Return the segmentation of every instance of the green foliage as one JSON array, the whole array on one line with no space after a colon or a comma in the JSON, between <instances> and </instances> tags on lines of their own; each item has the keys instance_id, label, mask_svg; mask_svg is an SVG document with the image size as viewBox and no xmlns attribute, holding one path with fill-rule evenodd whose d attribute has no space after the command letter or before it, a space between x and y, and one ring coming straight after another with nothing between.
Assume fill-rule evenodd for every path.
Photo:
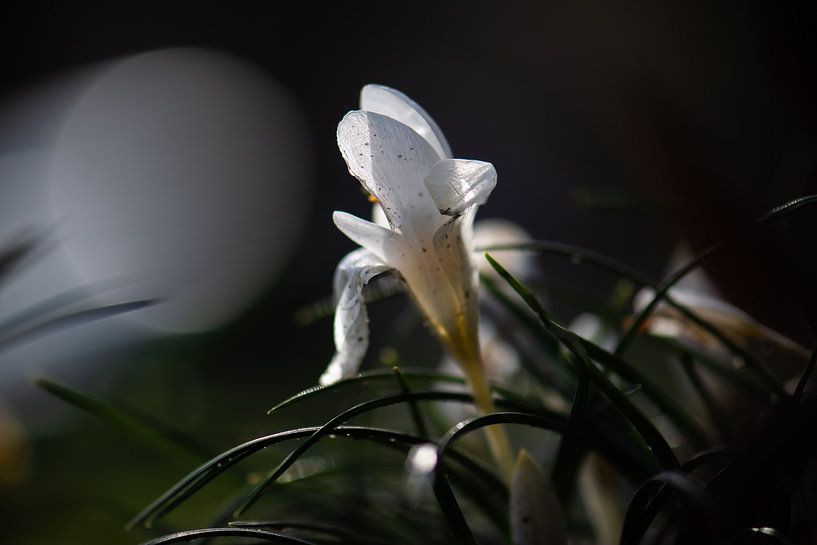
<instances>
[{"instance_id":1,"label":"green foliage","mask_svg":"<svg viewBox=\"0 0 817 545\"><path fill-rule=\"evenodd\" d=\"M589 265L655 291L648 305L634 316L601 311L610 329L620 333L612 350L577 334L552 310L542 292L520 280L490 254L484 255L497 275L484 275L481 282L512 333L521 361L513 375L491 385L498 413L473 416L473 397L464 391L465 379L425 366L370 370L328 386L308 388L276 404L268 413L277 423L316 407L341 407L315 425L293 427L244 441L198 466L137 514L127 526L175 532L144 542L153 545L220 538L281 543L511 543L512 535L508 508L514 492L489 463L479 429L503 425L513 441L549 470L567 531L577 540L616 539L600 535L588 496L604 497L610 516L621 515L621 543L743 543L755 538L787 543L815 529L805 521L817 506L802 499L801 482L814 473L817 445L812 431L817 402L808 386L817 353L811 355L794 387L786 387L763 361L696 312L673 299L671 288L713 252L781 217L817 204L817 196L794 200L761 216L751 228L715 245L660 282L612 258L582 248L542 241L494 247L488 251L513 250L567 257L579 266ZM120 432L178 453L201 455L194 441L158 421L43 379L38 383L48 391ZM646 325L663 302L684 320L706 332L722 352L714 353L687 343L681 337L652 337ZM232 493L202 504L213 527L189 531L170 516L185 510L227 473L240 474ZM613 476L611 480L583 477L590 454L601 461ZM417 448L430 445L435 455L429 468L411 459ZM752 427L739 429L730 402L748 412ZM672 370L686 382L685 394L667 377ZM739 370L728 364L733 357L746 364Z\"/></svg>"}]
</instances>

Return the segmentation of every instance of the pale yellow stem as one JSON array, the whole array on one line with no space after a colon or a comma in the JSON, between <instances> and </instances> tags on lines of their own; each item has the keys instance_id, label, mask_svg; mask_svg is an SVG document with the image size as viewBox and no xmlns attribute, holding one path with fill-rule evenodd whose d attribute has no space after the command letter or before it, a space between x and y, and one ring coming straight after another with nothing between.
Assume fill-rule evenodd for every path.
<instances>
[{"instance_id":1,"label":"pale yellow stem","mask_svg":"<svg viewBox=\"0 0 817 545\"><path fill-rule=\"evenodd\" d=\"M513 472L514 460L509 439L504 429L500 424L484 427L485 436L492 454L505 480L509 483ZM489 386L486 379L481 361L474 361L464 367L468 382L473 394L476 408L483 416L497 412L491 394Z\"/></svg>"}]
</instances>

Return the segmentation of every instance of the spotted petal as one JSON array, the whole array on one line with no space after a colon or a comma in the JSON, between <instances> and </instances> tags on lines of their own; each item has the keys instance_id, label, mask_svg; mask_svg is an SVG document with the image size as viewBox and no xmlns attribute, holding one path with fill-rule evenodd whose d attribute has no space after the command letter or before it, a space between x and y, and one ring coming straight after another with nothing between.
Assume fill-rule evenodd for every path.
<instances>
[{"instance_id":1,"label":"spotted petal","mask_svg":"<svg viewBox=\"0 0 817 545\"><path fill-rule=\"evenodd\" d=\"M370 84L363 87L360 96L360 106L362 110L378 113L396 120L408 126L426 140L441 158L451 157L452 153L449 145L437 124L422 107L400 91L381 85Z\"/></svg>"},{"instance_id":2,"label":"spotted petal","mask_svg":"<svg viewBox=\"0 0 817 545\"><path fill-rule=\"evenodd\" d=\"M441 214L452 216L459 215L472 206L484 204L496 184L497 178L496 171L491 163L473 160L461 159L444 159L435 164L425 179L425 184Z\"/></svg>"},{"instance_id":3,"label":"spotted petal","mask_svg":"<svg viewBox=\"0 0 817 545\"><path fill-rule=\"evenodd\" d=\"M351 173L360 181L366 190L377 198L390 224L396 229L420 230L437 227L442 223L435 205L423 182L433 166L440 158L427 141L406 125L388 117L373 112L353 111L346 114L339 124L337 133L338 145Z\"/></svg>"},{"instance_id":4,"label":"spotted petal","mask_svg":"<svg viewBox=\"0 0 817 545\"><path fill-rule=\"evenodd\" d=\"M363 288L372 278L391 269L376 256L366 249L361 248L350 253L342 259L337 268L334 280L335 296L337 300L334 324L334 337L336 352L329 365L320 378L320 385L327 385L354 374L359 367L368 347L369 339L368 318L362 293Z\"/></svg>"}]
</instances>

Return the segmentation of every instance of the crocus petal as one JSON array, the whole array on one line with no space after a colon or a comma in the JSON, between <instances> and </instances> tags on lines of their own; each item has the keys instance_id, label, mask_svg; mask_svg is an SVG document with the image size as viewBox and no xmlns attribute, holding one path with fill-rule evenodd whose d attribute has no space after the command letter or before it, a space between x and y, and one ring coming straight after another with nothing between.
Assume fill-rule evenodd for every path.
<instances>
[{"instance_id":1,"label":"crocus petal","mask_svg":"<svg viewBox=\"0 0 817 545\"><path fill-rule=\"evenodd\" d=\"M565 518L564 514L554 490L540 468L530 457L526 451L521 449L513 473L510 494L511 535L514 545L528 545L541 544L566 545L568 541Z\"/></svg>"},{"instance_id":2,"label":"crocus petal","mask_svg":"<svg viewBox=\"0 0 817 545\"><path fill-rule=\"evenodd\" d=\"M377 203L372 206L372 222L383 227L389 228L390 225L381 205Z\"/></svg>"},{"instance_id":3,"label":"crocus petal","mask_svg":"<svg viewBox=\"0 0 817 545\"><path fill-rule=\"evenodd\" d=\"M459 159L444 159L435 164L425 179L425 184L441 214L453 216L460 215L467 209L474 205L484 204L496 184L497 178L496 171L491 163L473 160Z\"/></svg>"},{"instance_id":4,"label":"crocus petal","mask_svg":"<svg viewBox=\"0 0 817 545\"><path fill-rule=\"evenodd\" d=\"M477 334L478 306L476 270L472 263L473 255L471 246L470 233L464 233L462 229L465 223L469 223L472 219L467 215L452 218L435 233L433 240L434 252L440 264L444 277L453 288L452 293L455 302L453 315L448 319L465 320L467 329L472 331L475 340ZM444 299L438 299L438 306L443 306Z\"/></svg>"},{"instance_id":5,"label":"crocus petal","mask_svg":"<svg viewBox=\"0 0 817 545\"><path fill-rule=\"evenodd\" d=\"M378 113L396 120L408 126L429 142L441 158L451 157L452 153L449 145L437 124L422 107L400 91L381 85L369 84L362 88L360 96L360 104L361 110Z\"/></svg>"},{"instance_id":6,"label":"crocus petal","mask_svg":"<svg viewBox=\"0 0 817 545\"><path fill-rule=\"evenodd\" d=\"M334 323L334 337L336 353L325 371L320 378L320 385L327 385L354 374L359 367L367 350L369 339L368 318L362 294L363 287L374 277L391 269L376 256L365 249L357 249L342 259L337 268L334 281L337 301Z\"/></svg>"},{"instance_id":7,"label":"crocus petal","mask_svg":"<svg viewBox=\"0 0 817 545\"><path fill-rule=\"evenodd\" d=\"M421 230L431 227L435 230L441 222L437 209L423 183L431 168L440 158L427 141L406 125L388 117L376 113L360 111L350 111L339 123L337 134L338 145L350 171L362 184L367 191L376 197L391 225L396 229Z\"/></svg>"},{"instance_id":8,"label":"crocus petal","mask_svg":"<svg viewBox=\"0 0 817 545\"><path fill-rule=\"evenodd\" d=\"M447 277L452 284L463 289L462 297L466 299L472 296L470 292L472 285L475 284L476 272L472 262L473 254L470 247L470 240L466 240L462 231L464 216L451 218L448 222L439 228L433 239L434 250Z\"/></svg>"},{"instance_id":9,"label":"crocus petal","mask_svg":"<svg viewBox=\"0 0 817 545\"><path fill-rule=\"evenodd\" d=\"M367 249L384 262L388 261L389 250L393 250L397 243L400 235L390 229L362 219L346 212L334 211L333 220L338 229L354 242Z\"/></svg>"}]
</instances>

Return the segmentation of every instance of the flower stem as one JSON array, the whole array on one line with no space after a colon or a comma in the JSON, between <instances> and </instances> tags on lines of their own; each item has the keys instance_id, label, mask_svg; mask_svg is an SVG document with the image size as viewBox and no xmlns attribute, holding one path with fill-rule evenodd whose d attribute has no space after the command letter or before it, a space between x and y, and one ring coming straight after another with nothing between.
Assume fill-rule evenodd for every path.
<instances>
[{"instance_id":1,"label":"flower stem","mask_svg":"<svg viewBox=\"0 0 817 545\"><path fill-rule=\"evenodd\" d=\"M484 431L490 450L504 478L509 482L514 469L514 458L511 451L510 442L504 428L500 426L486 426ZM496 408L486 379L481 361L475 361L464 367L469 385L474 396L475 405L479 413L486 415L496 412Z\"/></svg>"}]
</instances>

